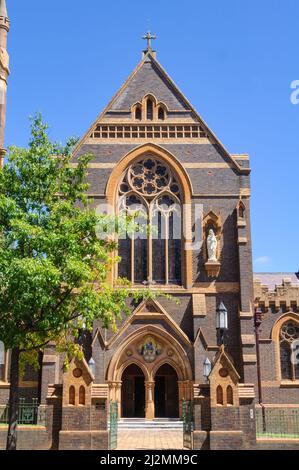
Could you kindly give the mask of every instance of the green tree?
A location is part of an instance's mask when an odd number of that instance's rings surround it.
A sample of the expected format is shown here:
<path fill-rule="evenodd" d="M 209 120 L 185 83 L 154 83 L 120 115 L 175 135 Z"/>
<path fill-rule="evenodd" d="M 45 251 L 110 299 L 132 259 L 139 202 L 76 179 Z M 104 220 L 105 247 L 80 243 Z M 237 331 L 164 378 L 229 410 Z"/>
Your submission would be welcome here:
<path fill-rule="evenodd" d="M 7 439 L 7 450 L 16 449 L 19 392 L 20 360 L 22 355 L 33 356 L 52 340 L 69 354 L 81 354 L 80 347 L 74 339 L 78 337 L 83 322 L 89 330 L 95 320 L 101 320 L 105 328 L 116 328 L 117 319 L 127 312 L 126 301 L 130 294 L 128 285 L 115 290 L 107 281 L 107 275 L 114 261 L 111 254 L 116 244 L 108 239 L 98 239 L 97 226 L 111 223 L 107 216 L 97 214 L 86 197 L 86 174 L 91 155 L 79 156 L 76 166 L 71 164 L 72 152 L 75 140 L 71 139 L 64 147 L 50 142 L 45 125 L 39 115 L 32 120 L 29 148 L 10 147 L 7 162 L 0 171 L 0 339 L 4 342 L 6 349 L 11 349 L 11 363 L 9 407 L 9 423 Z M 135 294 L 136 298 L 145 295 L 145 291 Z"/>

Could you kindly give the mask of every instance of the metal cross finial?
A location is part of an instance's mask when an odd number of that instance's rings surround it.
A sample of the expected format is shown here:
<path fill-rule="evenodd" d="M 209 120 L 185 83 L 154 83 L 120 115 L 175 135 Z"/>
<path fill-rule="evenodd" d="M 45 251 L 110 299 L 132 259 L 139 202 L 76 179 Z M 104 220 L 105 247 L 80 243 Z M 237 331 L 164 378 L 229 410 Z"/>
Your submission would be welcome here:
<path fill-rule="evenodd" d="M 151 33 L 149 30 L 142 38 L 142 39 L 147 40 L 147 50 L 150 51 L 152 50 L 151 45 L 151 40 L 155 40 L 156 38 L 156 36 L 151 34 Z"/>

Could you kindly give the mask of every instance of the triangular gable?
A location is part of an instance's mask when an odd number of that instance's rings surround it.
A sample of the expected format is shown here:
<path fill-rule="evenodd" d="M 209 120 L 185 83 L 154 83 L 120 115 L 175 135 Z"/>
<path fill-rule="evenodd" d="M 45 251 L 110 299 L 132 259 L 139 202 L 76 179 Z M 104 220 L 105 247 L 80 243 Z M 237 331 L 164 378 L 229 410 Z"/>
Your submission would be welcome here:
<path fill-rule="evenodd" d="M 83 370 L 83 376 L 85 375 L 89 380 L 90 382 L 94 382 L 95 378 L 91 371 L 85 358 L 79 359 L 75 356 L 70 362 L 68 371 L 64 374 L 64 377 L 71 373 L 72 373 L 75 368 L 79 368 Z"/>
<path fill-rule="evenodd" d="M 105 349 L 107 345 L 107 343 L 104 338 L 102 334 L 102 332 L 100 328 L 97 328 L 92 341 L 92 346 L 94 346 L 95 341 L 98 340 L 99 340 L 100 344 L 103 350 L 104 349 Z"/>
<path fill-rule="evenodd" d="M 144 97 L 134 96 L 134 81 L 138 79 L 138 74 L 142 74 L 146 69 L 148 63 L 152 66 L 152 71 L 156 73 L 156 82 L 163 83 L 163 93 L 161 89 L 161 96 L 157 96 L 157 99 L 163 101 L 163 94 L 165 94 L 164 99 L 168 101 L 170 108 L 177 106 L 177 111 L 186 112 L 190 112 L 194 121 L 200 123 L 207 135 L 210 141 L 217 146 L 219 152 L 223 157 L 228 159 L 237 170 L 241 173 L 249 174 L 251 169 L 241 167 L 211 130 L 173 81 L 158 61 L 153 56 L 149 51 L 134 70 L 106 107 L 97 118 L 87 132 L 79 142 L 74 150 L 73 154 L 76 155 L 81 147 L 90 136 L 97 126 L 105 117 L 107 113 L 125 106 L 129 107 Z M 149 81 L 145 75 L 144 86 L 145 93 L 149 93 Z M 157 90 L 153 90 L 154 94 L 157 95 Z"/>
<path fill-rule="evenodd" d="M 229 372 L 230 377 L 237 383 L 240 379 L 240 377 L 234 366 L 234 365 L 231 359 L 228 354 L 227 354 L 223 345 L 222 344 L 214 359 L 211 372 L 209 376 L 209 380 L 211 380 L 215 374 L 218 374 L 219 367 L 216 366 L 220 364 L 221 364 L 221 366 L 226 368 Z"/>
<path fill-rule="evenodd" d="M 109 349 L 113 344 L 127 329 L 134 320 L 141 317 L 146 318 L 150 321 L 151 318 L 163 320 L 172 328 L 185 343 L 191 346 L 192 344 L 188 337 L 157 300 L 150 300 L 148 301 L 142 301 L 132 313 L 119 330 L 107 343 L 107 349 Z"/>
<path fill-rule="evenodd" d="M 199 327 L 195 336 L 193 344 L 195 348 L 200 341 L 204 349 L 205 349 L 209 351 L 218 351 L 218 347 L 217 345 L 209 344 L 204 333 L 202 328 L 200 327 Z"/>
<path fill-rule="evenodd" d="M 120 94 L 114 101 L 107 112 L 121 110 L 130 110 L 133 104 L 137 102 L 141 102 L 145 95 L 150 94 L 154 95 L 158 102 L 162 102 L 165 104 L 169 112 L 174 111 L 182 112 L 187 111 L 191 111 L 190 106 L 178 91 L 172 82 L 168 78 L 165 72 L 158 63 L 151 55 L 147 55 L 134 75 Z"/>

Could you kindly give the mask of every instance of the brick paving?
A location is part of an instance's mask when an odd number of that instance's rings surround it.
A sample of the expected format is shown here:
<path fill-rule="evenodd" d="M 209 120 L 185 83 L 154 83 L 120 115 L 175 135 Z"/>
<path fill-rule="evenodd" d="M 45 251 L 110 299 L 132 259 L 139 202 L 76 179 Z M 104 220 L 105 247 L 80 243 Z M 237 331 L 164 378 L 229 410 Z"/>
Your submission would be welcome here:
<path fill-rule="evenodd" d="M 117 450 L 142 450 L 144 449 L 149 450 L 154 449 L 158 450 L 175 449 L 184 449 L 183 444 L 183 433 L 179 430 L 155 430 L 153 429 L 147 430 L 141 429 L 143 430 L 118 430 L 118 445 Z"/>

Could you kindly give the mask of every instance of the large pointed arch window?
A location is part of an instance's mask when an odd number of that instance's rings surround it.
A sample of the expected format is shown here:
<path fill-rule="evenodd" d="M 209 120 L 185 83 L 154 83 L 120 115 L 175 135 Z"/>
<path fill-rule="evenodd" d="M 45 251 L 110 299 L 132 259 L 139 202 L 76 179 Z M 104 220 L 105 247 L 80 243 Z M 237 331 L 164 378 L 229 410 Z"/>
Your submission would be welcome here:
<path fill-rule="evenodd" d="M 293 380 L 291 381 L 299 380 L 299 363 L 298 359 L 299 353 L 299 324 L 291 320 L 287 320 L 282 326 L 280 332 L 280 355 L 281 377 L 282 379 Z"/>
<path fill-rule="evenodd" d="M 153 156 L 149 155 L 133 163 L 126 171 L 119 187 L 119 211 L 135 218 L 134 233 L 128 231 L 119 241 L 119 255 L 121 259 L 118 266 L 118 276 L 126 278 L 135 283 L 181 284 L 181 190 L 175 176 L 167 165 Z"/>

